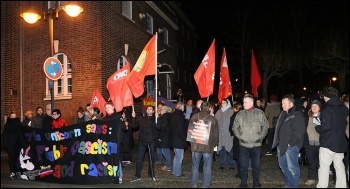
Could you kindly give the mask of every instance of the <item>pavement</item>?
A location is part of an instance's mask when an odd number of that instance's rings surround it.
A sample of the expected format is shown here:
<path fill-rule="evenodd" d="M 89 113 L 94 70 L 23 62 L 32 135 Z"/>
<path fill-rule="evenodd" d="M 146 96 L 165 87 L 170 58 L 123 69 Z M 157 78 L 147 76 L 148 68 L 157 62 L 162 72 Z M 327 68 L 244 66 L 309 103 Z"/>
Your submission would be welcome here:
<path fill-rule="evenodd" d="M 20 179 L 11 179 L 9 176 L 8 160 L 7 155 L 3 150 L 1 154 L 1 188 L 188 188 L 191 177 L 191 155 L 190 148 L 186 148 L 184 157 L 182 171 L 185 176 L 184 178 L 179 178 L 172 176 L 171 171 L 161 170 L 164 165 L 165 159 L 163 159 L 163 165 L 155 165 L 155 169 L 156 181 L 152 181 L 147 177 L 148 163 L 148 159 L 146 156 L 143 166 L 141 177 L 142 181 L 130 182 L 135 173 L 135 163 L 125 164 L 123 170 L 124 175 L 122 184 L 103 184 L 89 185 L 67 184 L 50 183 L 39 181 L 31 181 Z M 265 155 L 266 150 L 264 146 L 261 161 L 260 181 L 263 188 L 271 188 L 282 187 L 284 184 L 283 176 L 278 166 L 276 154 L 275 153 L 269 156 Z M 219 156 L 216 156 L 216 160 L 213 164 L 212 179 L 212 183 L 211 187 L 216 188 L 228 188 L 239 187 L 240 179 L 233 176 L 237 173 L 237 170 L 229 170 L 228 166 L 223 170 L 219 170 Z M 300 166 L 301 170 L 300 187 L 305 188 L 314 188 L 315 185 L 308 186 L 304 184 L 307 179 L 307 166 Z M 248 186 L 252 188 L 252 171 L 249 169 Z M 133 151 L 133 161 L 136 157 L 136 150 Z M 200 182 L 203 174 L 200 174 Z M 201 187 L 201 181 L 198 187 Z"/>

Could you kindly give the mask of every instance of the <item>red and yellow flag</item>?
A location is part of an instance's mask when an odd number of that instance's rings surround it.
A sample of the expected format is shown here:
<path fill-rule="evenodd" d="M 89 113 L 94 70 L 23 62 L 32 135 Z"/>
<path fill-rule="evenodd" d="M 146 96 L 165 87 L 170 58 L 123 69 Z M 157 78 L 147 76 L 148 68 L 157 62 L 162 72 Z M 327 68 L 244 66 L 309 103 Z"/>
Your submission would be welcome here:
<path fill-rule="evenodd" d="M 135 98 L 137 98 L 143 94 L 144 90 L 144 77 L 147 75 L 155 75 L 156 73 L 156 62 L 157 50 L 156 52 L 157 44 L 157 34 L 155 34 L 146 45 L 144 48 L 135 65 L 130 73 L 130 75 L 126 78 L 126 82 Z"/>
<path fill-rule="evenodd" d="M 130 63 L 128 62 L 124 67 L 117 71 L 112 75 L 110 77 L 107 81 L 106 87 L 107 87 L 109 94 L 111 100 L 115 108 L 116 112 L 118 112 L 122 111 L 124 107 L 133 105 L 133 95 L 129 87 L 126 83 L 126 79 L 127 77 L 130 73 Z"/>
<path fill-rule="evenodd" d="M 231 85 L 229 73 L 227 61 L 225 48 L 224 47 L 223 51 L 221 63 L 220 72 L 220 80 L 218 94 L 218 98 L 219 102 L 222 102 L 222 100 L 228 97 L 232 94 L 232 87 Z"/>
<path fill-rule="evenodd" d="M 261 79 L 257 64 L 253 51 L 252 49 L 251 67 L 251 78 L 252 94 L 256 97 L 258 97 L 258 92 L 257 90 L 261 83 Z"/>
<path fill-rule="evenodd" d="M 204 98 L 209 96 L 214 93 L 213 92 L 215 75 L 215 39 L 214 39 L 209 49 L 203 59 L 197 70 L 194 75 L 194 78 L 197 84 L 198 88 L 201 98 Z"/>

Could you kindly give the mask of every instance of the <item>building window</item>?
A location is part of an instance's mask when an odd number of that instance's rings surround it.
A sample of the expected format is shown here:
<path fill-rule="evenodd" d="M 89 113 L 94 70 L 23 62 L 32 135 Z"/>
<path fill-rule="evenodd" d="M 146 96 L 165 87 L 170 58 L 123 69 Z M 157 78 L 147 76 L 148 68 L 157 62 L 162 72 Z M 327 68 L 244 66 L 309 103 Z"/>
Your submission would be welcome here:
<path fill-rule="evenodd" d="M 147 19 L 147 31 L 152 34 L 153 34 L 153 17 L 148 14 L 146 14 L 147 16 L 146 15 Z"/>
<path fill-rule="evenodd" d="M 57 54 L 53 56 L 58 59 L 61 63 L 63 68 L 63 72 L 61 78 L 57 80 L 53 81 L 54 85 L 54 92 L 55 100 L 64 99 L 71 99 L 72 97 L 72 78 L 71 69 L 72 67 L 71 62 L 66 55 L 62 53 Z M 50 87 L 49 89 L 50 84 L 50 80 L 46 77 L 46 98 L 43 99 L 46 100 L 50 100 L 51 98 Z"/>
<path fill-rule="evenodd" d="M 127 17 L 132 20 L 132 1 L 122 1 L 122 15 L 126 16 Z"/>
<path fill-rule="evenodd" d="M 146 96 L 149 97 L 155 97 L 155 81 L 154 79 L 150 79 L 145 81 L 146 85 Z"/>
<path fill-rule="evenodd" d="M 169 45 L 168 32 L 169 31 L 165 28 L 163 28 L 163 43 Z"/>
<path fill-rule="evenodd" d="M 166 81 L 167 85 L 166 83 L 167 95 L 167 99 L 172 99 L 171 93 L 172 95 L 171 90 L 172 92 L 171 87 L 171 78 L 169 74 L 166 74 Z"/>
<path fill-rule="evenodd" d="M 121 57 L 120 55 L 117 65 L 117 70 L 119 70 L 125 66 L 127 62 L 127 61 L 126 57 L 122 55 Z"/>

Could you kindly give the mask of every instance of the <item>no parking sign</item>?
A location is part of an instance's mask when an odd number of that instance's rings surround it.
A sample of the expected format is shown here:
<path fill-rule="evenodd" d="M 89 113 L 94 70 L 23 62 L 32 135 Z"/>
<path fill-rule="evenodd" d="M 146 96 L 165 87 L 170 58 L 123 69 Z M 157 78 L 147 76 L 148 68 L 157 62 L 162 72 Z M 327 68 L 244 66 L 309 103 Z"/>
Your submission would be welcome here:
<path fill-rule="evenodd" d="M 61 63 L 57 58 L 53 57 L 50 57 L 46 59 L 43 66 L 44 72 L 47 77 L 52 80 L 56 80 L 60 79 L 63 73 L 63 68 Z"/>

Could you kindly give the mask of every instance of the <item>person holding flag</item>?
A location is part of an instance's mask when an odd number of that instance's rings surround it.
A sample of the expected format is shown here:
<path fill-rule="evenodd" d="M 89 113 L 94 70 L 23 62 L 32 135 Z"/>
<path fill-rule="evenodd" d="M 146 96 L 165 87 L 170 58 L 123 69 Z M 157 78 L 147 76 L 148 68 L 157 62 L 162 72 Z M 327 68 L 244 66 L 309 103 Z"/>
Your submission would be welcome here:
<path fill-rule="evenodd" d="M 143 165 L 144 157 L 148 148 L 149 157 L 150 155 L 149 162 L 150 160 L 149 165 L 148 174 L 151 179 L 155 181 L 154 166 L 154 160 L 155 144 L 157 139 L 156 130 L 160 130 L 161 126 L 155 122 L 156 119 L 154 113 L 154 107 L 152 106 L 147 106 L 146 113 L 146 115 L 138 118 L 136 118 L 136 114 L 134 110 L 132 113 L 131 126 L 134 129 L 139 129 L 139 134 L 138 139 L 139 139 L 137 156 L 136 163 L 136 171 L 135 175 L 131 180 L 131 182 L 133 182 L 141 180 L 141 174 Z"/>

